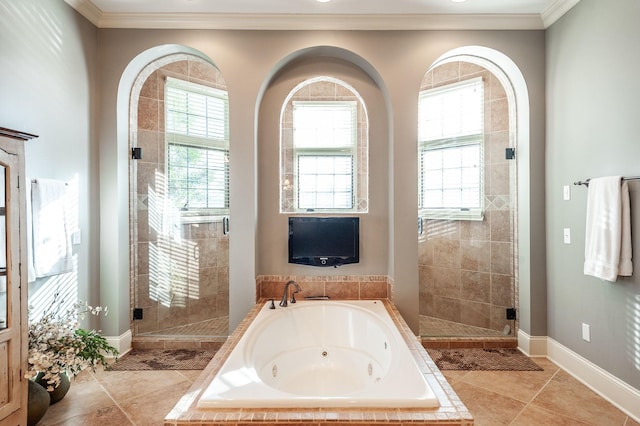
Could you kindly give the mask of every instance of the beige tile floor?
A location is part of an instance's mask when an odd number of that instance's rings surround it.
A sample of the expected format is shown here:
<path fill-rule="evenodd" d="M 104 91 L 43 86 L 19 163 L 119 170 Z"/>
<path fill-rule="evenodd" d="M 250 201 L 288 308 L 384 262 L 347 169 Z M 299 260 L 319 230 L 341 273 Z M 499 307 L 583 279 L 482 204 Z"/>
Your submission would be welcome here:
<path fill-rule="evenodd" d="M 544 371 L 531 372 L 443 371 L 446 377 L 460 397 L 474 415 L 476 425 L 622 425 L 627 426 L 640 425 L 590 390 L 547 359 L 535 358 Z M 164 417 L 202 371 L 112 371 L 95 373 L 83 372 L 72 384 L 71 389 L 64 399 L 50 408 L 38 425 L 116 426 L 135 425 L 162 425 Z"/>

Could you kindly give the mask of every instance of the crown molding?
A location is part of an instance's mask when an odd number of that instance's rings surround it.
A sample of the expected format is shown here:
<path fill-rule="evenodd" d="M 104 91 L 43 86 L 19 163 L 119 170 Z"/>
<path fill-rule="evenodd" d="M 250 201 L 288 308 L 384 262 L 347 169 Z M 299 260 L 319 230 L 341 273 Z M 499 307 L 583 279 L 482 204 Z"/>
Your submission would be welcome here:
<path fill-rule="evenodd" d="M 340 15 L 296 14 L 138 14 L 119 14 L 111 13 L 101 15 L 97 26 L 101 28 L 181 29 L 260 30 L 524 30 L 536 30 L 543 29 L 543 24 L 539 15 Z"/>
<path fill-rule="evenodd" d="M 101 9 L 94 5 L 93 1 L 87 0 L 65 0 L 65 2 L 96 26 L 99 27 L 99 23 L 101 18 L 104 14 Z"/>
<path fill-rule="evenodd" d="M 578 4 L 580 0 L 557 0 L 546 9 L 541 15 L 545 30 L 547 28 L 548 28 L 558 20 L 566 13 L 576 5 Z"/>
<path fill-rule="evenodd" d="M 546 29 L 581 0 L 557 0 L 541 14 L 405 14 L 383 15 L 377 14 L 357 15 L 307 14 L 255 14 L 157 13 L 111 13 L 102 11 L 90 0 L 66 0 L 64 1 L 99 28 L 156 29 L 209 29 L 232 30 L 539 30 Z"/>

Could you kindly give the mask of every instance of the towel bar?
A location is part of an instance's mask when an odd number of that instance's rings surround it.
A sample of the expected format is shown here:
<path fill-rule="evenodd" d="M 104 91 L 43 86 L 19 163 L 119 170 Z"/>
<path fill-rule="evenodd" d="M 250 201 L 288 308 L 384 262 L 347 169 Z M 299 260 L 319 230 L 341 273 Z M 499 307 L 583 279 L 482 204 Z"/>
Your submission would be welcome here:
<path fill-rule="evenodd" d="M 585 181 L 580 181 L 574 182 L 574 185 L 581 185 L 588 186 L 589 184 L 590 179 L 586 179 Z M 634 176 L 632 177 L 623 177 L 622 179 L 627 181 L 632 180 L 640 180 L 640 176 Z"/>

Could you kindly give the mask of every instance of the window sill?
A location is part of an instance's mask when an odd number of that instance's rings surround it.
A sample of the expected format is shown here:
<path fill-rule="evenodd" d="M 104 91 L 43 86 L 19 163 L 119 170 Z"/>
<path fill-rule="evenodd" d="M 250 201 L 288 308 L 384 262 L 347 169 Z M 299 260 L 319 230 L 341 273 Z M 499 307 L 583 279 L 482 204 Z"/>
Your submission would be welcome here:
<path fill-rule="evenodd" d="M 211 223 L 215 223 L 222 222 L 225 217 L 228 217 L 228 215 L 213 215 L 199 214 L 201 215 L 195 214 L 183 214 L 180 218 L 181 224 L 192 224 Z"/>
<path fill-rule="evenodd" d="M 466 212 L 452 212 L 448 211 L 446 212 L 440 212 L 436 213 L 432 212 L 420 212 L 419 215 L 421 218 L 429 220 L 445 220 L 468 221 L 484 221 L 484 212 L 476 212 L 472 213 Z"/>
<path fill-rule="evenodd" d="M 352 215 L 367 214 L 369 210 L 361 210 L 363 211 L 355 210 L 351 210 L 329 209 L 307 209 L 305 210 L 298 210 L 284 211 L 280 211 L 280 214 L 289 215 L 323 215 L 327 214 L 338 215 Z"/>

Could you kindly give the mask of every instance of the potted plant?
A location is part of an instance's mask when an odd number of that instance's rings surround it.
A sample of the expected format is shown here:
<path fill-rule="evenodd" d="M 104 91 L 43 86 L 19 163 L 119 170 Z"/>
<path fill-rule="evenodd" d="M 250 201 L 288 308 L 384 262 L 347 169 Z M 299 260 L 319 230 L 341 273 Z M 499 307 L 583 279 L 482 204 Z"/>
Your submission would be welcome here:
<path fill-rule="evenodd" d="M 94 308 L 86 303 L 74 303 L 67 309 L 63 299 L 56 293 L 49 307 L 36 319 L 31 319 L 32 310 L 30 307 L 28 370 L 24 377 L 33 379 L 47 388 L 51 395 L 51 403 L 55 403 L 65 395 L 68 390 L 69 376 L 74 377 L 86 368 L 91 367 L 94 372 L 97 366 L 102 366 L 106 369 L 110 368 L 106 358 L 111 355 L 117 359 L 118 351 L 108 344 L 107 340 L 95 330 L 87 330 L 80 327 L 80 321 L 85 318 L 87 314 L 98 315 L 102 314 L 107 315 L 108 310 L 99 306 Z M 54 394 L 59 387 L 63 388 Z"/>

